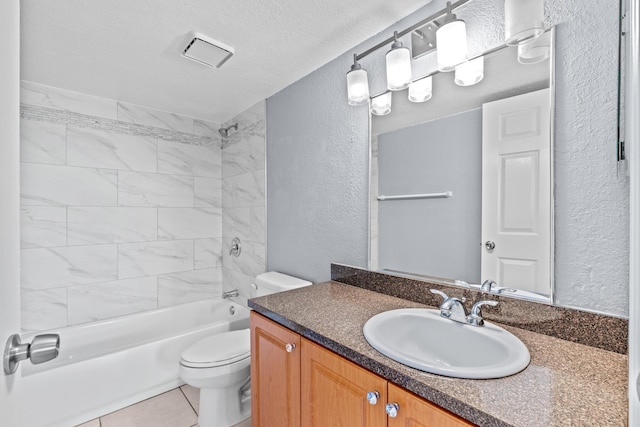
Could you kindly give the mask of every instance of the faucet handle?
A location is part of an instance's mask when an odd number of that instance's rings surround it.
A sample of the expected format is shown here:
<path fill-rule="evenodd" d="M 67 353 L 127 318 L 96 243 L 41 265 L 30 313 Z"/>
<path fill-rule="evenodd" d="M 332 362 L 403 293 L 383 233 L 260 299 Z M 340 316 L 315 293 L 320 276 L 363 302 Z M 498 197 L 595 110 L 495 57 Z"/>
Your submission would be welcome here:
<path fill-rule="evenodd" d="M 447 294 L 442 291 L 435 289 L 430 289 L 430 292 L 436 295 L 438 295 L 442 297 L 443 298 L 443 302 L 447 300 L 449 298 Z"/>
<path fill-rule="evenodd" d="M 488 279 L 483 282 L 480 288 L 481 291 L 487 292 L 491 292 L 492 288 L 498 284 L 494 281 L 490 279 Z"/>
<path fill-rule="evenodd" d="M 483 300 L 475 303 L 472 308 L 471 312 L 467 318 L 467 323 L 473 326 L 484 326 L 484 321 L 481 315 L 481 306 L 486 305 L 496 306 L 498 303 L 497 301 L 489 300 Z"/>
<path fill-rule="evenodd" d="M 443 303 L 447 301 L 447 300 L 456 301 L 463 303 L 466 301 L 466 297 L 459 297 L 461 298 L 455 297 L 450 297 L 445 293 L 442 291 L 435 289 L 430 289 L 430 292 L 437 295 L 441 296 L 443 299 Z"/>

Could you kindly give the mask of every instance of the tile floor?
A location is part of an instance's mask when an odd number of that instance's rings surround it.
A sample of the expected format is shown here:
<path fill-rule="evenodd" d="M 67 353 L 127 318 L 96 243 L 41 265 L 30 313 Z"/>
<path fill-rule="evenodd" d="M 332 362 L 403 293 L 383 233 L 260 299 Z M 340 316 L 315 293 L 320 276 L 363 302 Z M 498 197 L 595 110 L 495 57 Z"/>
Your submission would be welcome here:
<path fill-rule="evenodd" d="M 135 404 L 80 425 L 76 427 L 197 427 L 197 416 L 199 408 L 199 389 L 186 385 Z M 242 423 L 237 424 L 232 427 L 251 427 L 250 419 Z"/>

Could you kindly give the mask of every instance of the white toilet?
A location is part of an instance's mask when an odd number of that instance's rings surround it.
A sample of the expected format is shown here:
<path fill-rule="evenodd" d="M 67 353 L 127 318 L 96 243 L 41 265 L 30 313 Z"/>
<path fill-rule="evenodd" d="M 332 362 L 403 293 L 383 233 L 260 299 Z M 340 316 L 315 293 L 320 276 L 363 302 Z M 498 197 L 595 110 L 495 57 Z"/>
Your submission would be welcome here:
<path fill-rule="evenodd" d="M 200 388 L 200 399 L 198 423 L 200 427 L 228 427 L 240 422 L 250 416 L 250 329 L 245 329 L 217 334 L 203 339 L 193 344 L 182 352 L 179 368 L 179 377 L 191 386 Z M 276 272 L 268 272 L 257 276 L 253 285 L 256 297 L 310 285 L 310 282 Z"/>

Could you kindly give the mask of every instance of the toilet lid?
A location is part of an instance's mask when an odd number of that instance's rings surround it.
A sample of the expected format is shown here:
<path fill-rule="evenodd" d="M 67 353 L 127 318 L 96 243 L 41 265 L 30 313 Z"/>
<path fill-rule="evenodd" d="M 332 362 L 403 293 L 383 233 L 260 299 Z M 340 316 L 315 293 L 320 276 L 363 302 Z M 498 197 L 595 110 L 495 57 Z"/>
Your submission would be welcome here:
<path fill-rule="evenodd" d="M 218 366 L 230 364 L 246 358 L 250 356 L 250 329 L 244 329 L 242 330 L 230 331 L 210 336 L 195 343 L 182 352 L 180 364 L 189 367 L 202 368 Z"/>

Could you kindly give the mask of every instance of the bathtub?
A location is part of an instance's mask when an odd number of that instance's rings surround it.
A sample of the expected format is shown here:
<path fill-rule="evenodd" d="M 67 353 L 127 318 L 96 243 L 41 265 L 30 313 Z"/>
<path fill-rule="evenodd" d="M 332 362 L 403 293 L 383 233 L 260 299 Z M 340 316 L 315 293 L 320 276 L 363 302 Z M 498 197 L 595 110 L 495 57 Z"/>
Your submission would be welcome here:
<path fill-rule="evenodd" d="M 25 393 L 22 402 L 23 425 L 31 427 L 48 426 L 70 427 L 87 421 L 184 384 L 178 377 L 178 363 L 182 350 L 192 343 L 204 337 L 221 332 L 249 327 L 249 310 L 237 304 L 217 299 L 211 299 L 92 323 L 49 331 L 61 334 L 60 353 L 58 358 L 40 365 L 33 365 L 28 361 L 21 364 L 21 388 Z M 29 342 L 34 334 L 23 335 L 23 342 Z"/>

